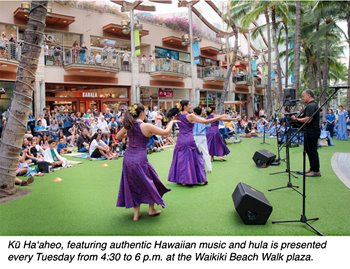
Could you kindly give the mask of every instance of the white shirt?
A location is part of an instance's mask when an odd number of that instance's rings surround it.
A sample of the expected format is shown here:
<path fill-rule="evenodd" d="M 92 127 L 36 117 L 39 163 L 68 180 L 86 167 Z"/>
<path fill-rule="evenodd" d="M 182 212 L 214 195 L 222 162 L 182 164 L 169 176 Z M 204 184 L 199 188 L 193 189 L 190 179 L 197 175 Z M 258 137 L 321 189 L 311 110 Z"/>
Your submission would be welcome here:
<path fill-rule="evenodd" d="M 98 143 L 95 138 L 91 143 L 89 149 L 89 156 L 91 156 L 91 155 L 95 150 L 97 147 L 98 146 L 105 147 L 106 145 L 101 139 Z"/>
<path fill-rule="evenodd" d="M 157 115 L 157 111 L 152 111 L 149 116 L 149 120 L 151 121 L 155 120 Z"/>
<path fill-rule="evenodd" d="M 104 119 L 103 121 L 99 121 L 97 125 L 98 129 L 101 129 L 102 130 L 102 134 L 103 133 L 109 132 L 108 124 Z"/>

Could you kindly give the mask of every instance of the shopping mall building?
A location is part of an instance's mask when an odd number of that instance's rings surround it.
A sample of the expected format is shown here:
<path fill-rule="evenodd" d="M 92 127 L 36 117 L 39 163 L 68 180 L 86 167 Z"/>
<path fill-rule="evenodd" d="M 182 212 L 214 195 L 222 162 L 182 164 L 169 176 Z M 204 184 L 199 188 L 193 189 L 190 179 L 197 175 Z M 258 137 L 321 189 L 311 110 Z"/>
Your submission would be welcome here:
<path fill-rule="evenodd" d="M 140 54 L 132 69 L 130 53 L 131 49 L 130 34 L 123 26 L 128 17 L 122 13 L 101 11 L 96 9 L 64 4 L 50 1 L 46 22 L 45 37 L 36 78 L 33 106 L 33 110 L 37 114 L 45 107 L 52 109 L 56 105 L 67 105 L 73 111 L 86 112 L 90 107 L 102 110 L 107 106 L 126 105 L 139 100 L 145 105 L 168 109 L 180 100 L 189 99 L 203 106 L 217 106 L 223 92 L 224 79 L 226 75 L 226 52 L 223 52 L 220 40 L 207 39 L 201 35 L 199 64 L 195 68 L 191 68 L 190 45 L 182 39 L 186 33 L 142 20 L 142 31 L 140 28 Z M 30 6 L 29 2 L 11 1 L 2 1 L 0 11 L 0 34 L 4 33 L 0 45 L 0 111 L 8 109 L 13 92 L 22 40 L 26 26 Z M 251 101 L 254 97 L 255 109 L 263 108 L 264 80 L 259 69 L 258 75 L 253 77 L 253 84 L 248 71 L 249 61 L 243 57 L 248 51 L 241 51 L 238 55 L 229 88 L 228 101 L 232 101 L 235 110 L 243 114 L 253 115 Z M 246 42 L 242 37 L 241 42 Z"/>

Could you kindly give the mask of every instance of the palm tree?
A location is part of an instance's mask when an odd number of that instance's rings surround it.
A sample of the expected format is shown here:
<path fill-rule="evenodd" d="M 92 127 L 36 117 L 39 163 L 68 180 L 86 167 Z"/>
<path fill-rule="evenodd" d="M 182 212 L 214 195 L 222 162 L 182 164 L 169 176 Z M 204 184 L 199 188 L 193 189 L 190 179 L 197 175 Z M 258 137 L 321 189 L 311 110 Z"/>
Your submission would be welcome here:
<path fill-rule="evenodd" d="M 294 50 L 294 80 L 293 87 L 298 90 L 300 86 L 300 57 L 301 37 L 301 2 L 298 0 L 295 1 L 296 11 L 295 31 Z"/>
<path fill-rule="evenodd" d="M 15 182 L 16 170 L 21 147 L 27 124 L 27 117 L 31 108 L 33 92 L 34 92 L 35 74 L 37 69 L 38 61 L 41 51 L 41 45 L 43 41 L 46 16 L 47 12 L 47 5 L 48 1 L 33 1 L 32 3 L 27 26 L 24 36 L 24 44 L 22 49 L 21 60 L 18 68 L 14 94 L 11 104 L 8 121 L 2 134 L 2 138 L 0 144 L 0 197 L 5 197 L 16 193 Z"/>

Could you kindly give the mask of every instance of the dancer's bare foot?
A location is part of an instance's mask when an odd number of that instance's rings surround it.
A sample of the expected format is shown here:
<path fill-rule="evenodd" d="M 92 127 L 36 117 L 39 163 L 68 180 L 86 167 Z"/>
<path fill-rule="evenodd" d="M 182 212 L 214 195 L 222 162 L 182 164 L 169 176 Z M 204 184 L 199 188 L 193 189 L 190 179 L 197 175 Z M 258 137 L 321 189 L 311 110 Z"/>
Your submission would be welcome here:
<path fill-rule="evenodd" d="M 136 222 L 140 219 L 141 215 L 140 214 L 140 208 L 141 207 L 138 206 L 134 207 L 134 210 L 133 221 Z"/>
<path fill-rule="evenodd" d="M 135 222 L 139 221 L 139 220 L 141 217 L 142 216 L 138 213 L 134 213 L 133 220 Z"/>
<path fill-rule="evenodd" d="M 160 214 L 162 212 L 159 210 L 152 209 L 154 210 L 149 210 L 148 215 L 151 216 L 156 216 Z"/>
<path fill-rule="evenodd" d="M 156 216 L 160 214 L 161 212 L 160 210 L 156 210 L 154 207 L 154 204 L 150 204 L 149 206 L 148 215 L 151 216 Z"/>

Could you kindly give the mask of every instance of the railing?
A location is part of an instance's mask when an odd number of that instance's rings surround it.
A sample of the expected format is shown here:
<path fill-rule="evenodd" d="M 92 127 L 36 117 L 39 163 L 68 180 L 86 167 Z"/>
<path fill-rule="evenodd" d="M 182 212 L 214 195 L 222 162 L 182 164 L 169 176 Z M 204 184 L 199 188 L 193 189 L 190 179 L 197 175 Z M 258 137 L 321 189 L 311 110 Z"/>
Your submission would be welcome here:
<path fill-rule="evenodd" d="M 233 79 L 232 77 L 234 83 L 239 84 L 244 84 L 249 83 L 249 76 L 247 75 L 235 75 L 234 77 L 233 75 Z"/>
<path fill-rule="evenodd" d="M 224 79 L 226 75 L 227 72 L 226 69 L 220 68 L 222 67 L 213 66 L 211 67 L 198 67 L 197 70 L 198 78 L 204 78 L 202 79 L 209 78 L 219 78 Z"/>
<path fill-rule="evenodd" d="M 181 61 L 165 59 L 164 58 L 154 59 L 154 63 L 149 63 L 148 70 L 151 70 L 148 72 L 155 72 L 159 71 L 164 72 L 168 72 L 180 74 L 185 75 L 191 77 L 191 65 Z M 140 66 L 140 72 L 141 70 L 141 64 Z M 146 67 L 145 65 L 145 70 L 147 70 Z"/>
<path fill-rule="evenodd" d="M 100 50 L 93 50 L 85 49 L 79 48 L 81 49 L 73 49 L 65 50 L 64 55 L 64 65 L 76 64 L 83 65 L 102 66 L 116 68 L 123 71 L 129 71 L 131 70 L 129 62 L 123 62 L 123 58 L 122 54 L 117 51 L 112 49 L 108 50 L 98 51 Z"/>
<path fill-rule="evenodd" d="M 7 41 L 2 41 L 2 43 L 0 43 L 0 58 L 10 60 L 20 61 L 21 49 L 22 48 L 19 43 Z"/>

